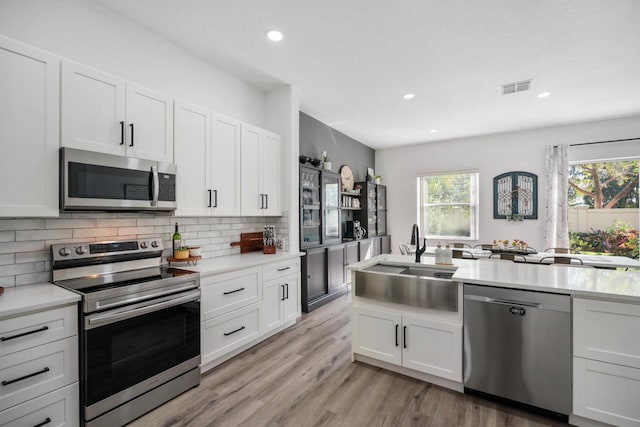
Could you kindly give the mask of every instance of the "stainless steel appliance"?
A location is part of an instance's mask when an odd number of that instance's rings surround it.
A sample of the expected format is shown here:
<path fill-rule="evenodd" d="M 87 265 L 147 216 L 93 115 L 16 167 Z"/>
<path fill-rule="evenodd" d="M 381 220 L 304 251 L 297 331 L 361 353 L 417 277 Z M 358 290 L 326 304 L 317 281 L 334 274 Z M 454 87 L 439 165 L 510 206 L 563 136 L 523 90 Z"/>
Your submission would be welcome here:
<path fill-rule="evenodd" d="M 147 210 L 168 211 L 175 210 L 177 205 L 175 192 L 177 167 L 172 164 L 93 152 L 68 148 L 60 148 L 60 208 L 66 210 Z"/>
<path fill-rule="evenodd" d="M 121 241 L 80 243 L 52 245 L 53 265 L 53 283 L 82 295 L 80 310 L 80 365 L 81 419 L 86 426 L 114 426 L 123 425 L 200 383 L 200 304 L 199 273 L 159 265 L 164 247 L 160 238 Z"/>
<path fill-rule="evenodd" d="M 572 366 L 571 361 L 571 303 L 569 295 L 563 295 L 464 284 L 464 381 L 465 391 L 477 391 L 567 416 L 571 411 Z"/>

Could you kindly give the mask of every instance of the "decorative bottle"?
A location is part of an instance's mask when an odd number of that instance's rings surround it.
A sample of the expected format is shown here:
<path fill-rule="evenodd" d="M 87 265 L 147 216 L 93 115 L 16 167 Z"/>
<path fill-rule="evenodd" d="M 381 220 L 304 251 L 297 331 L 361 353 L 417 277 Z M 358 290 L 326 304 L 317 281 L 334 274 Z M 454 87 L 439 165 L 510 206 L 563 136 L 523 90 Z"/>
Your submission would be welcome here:
<path fill-rule="evenodd" d="M 181 239 L 181 235 L 178 230 L 178 223 L 175 223 L 175 231 L 172 236 L 173 246 L 173 255 L 175 258 L 175 254 L 176 250 L 181 248 L 182 246 Z"/>
<path fill-rule="evenodd" d="M 444 262 L 444 250 L 442 247 L 440 242 L 439 242 L 435 250 L 435 263 L 438 264 L 443 264 Z"/>
<path fill-rule="evenodd" d="M 452 264 L 452 251 L 448 243 L 445 247 L 445 248 L 443 251 L 443 263 L 448 265 Z"/>

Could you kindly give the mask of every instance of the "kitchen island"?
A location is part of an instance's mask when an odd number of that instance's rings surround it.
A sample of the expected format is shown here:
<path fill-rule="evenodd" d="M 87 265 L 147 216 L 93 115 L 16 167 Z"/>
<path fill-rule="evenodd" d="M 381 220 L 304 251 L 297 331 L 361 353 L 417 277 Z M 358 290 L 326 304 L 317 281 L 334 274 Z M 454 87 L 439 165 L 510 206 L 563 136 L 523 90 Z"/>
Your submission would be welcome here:
<path fill-rule="evenodd" d="M 424 257 L 418 265 L 412 256 L 383 255 L 350 266 L 353 284 L 352 291 L 353 326 L 352 333 L 352 358 L 462 392 L 467 373 L 463 371 L 463 357 L 467 358 L 468 336 L 463 340 L 465 303 L 463 291 L 465 285 L 522 290 L 571 296 L 571 351 L 572 380 L 570 422 L 576 425 L 607 425 L 592 423 L 596 421 L 613 425 L 640 425 L 640 410 L 636 404 L 640 396 L 640 344 L 636 338 L 640 325 L 640 273 L 631 271 L 602 270 L 587 268 L 522 264 L 505 261 L 453 259 L 453 266 L 435 266 L 433 258 Z M 358 283 L 359 275 L 362 283 L 377 263 L 390 270 L 389 277 L 400 277 L 406 271 L 448 269 L 453 274 L 447 285 L 455 288 L 457 305 L 443 304 L 436 299 L 441 293 L 434 292 L 430 304 L 422 307 L 392 301 L 397 289 L 387 288 L 382 292 L 366 292 Z M 418 296 L 424 289 L 412 289 L 404 293 Z"/>

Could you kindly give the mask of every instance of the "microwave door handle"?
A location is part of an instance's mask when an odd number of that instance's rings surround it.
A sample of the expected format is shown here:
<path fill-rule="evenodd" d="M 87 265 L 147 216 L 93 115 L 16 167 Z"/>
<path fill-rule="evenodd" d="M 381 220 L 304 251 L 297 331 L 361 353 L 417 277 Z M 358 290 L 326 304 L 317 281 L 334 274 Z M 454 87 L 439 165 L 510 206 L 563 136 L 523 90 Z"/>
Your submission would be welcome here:
<path fill-rule="evenodd" d="M 157 206 L 158 202 L 159 194 L 159 178 L 157 168 L 153 166 L 151 166 L 151 172 L 153 177 L 152 188 L 153 197 L 151 202 L 151 206 Z"/>

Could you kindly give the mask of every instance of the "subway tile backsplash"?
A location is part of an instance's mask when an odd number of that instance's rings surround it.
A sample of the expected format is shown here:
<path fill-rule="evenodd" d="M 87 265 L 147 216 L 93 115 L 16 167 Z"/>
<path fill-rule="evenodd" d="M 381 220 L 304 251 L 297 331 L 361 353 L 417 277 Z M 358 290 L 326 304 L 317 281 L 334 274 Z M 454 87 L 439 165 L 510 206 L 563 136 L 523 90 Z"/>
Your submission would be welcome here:
<path fill-rule="evenodd" d="M 43 219 L 38 218 L 18 219 L 0 219 L 0 286 L 9 287 L 51 281 L 51 257 L 50 246 L 54 244 L 128 239 L 160 236 L 165 244 L 165 257 L 171 253 L 171 236 L 174 230 L 174 225 L 177 221 L 185 245 L 201 246 L 203 259 L 239 253 L 239 247 L 231 247 L 229 243 L 240 240 L 240 233 L 262 231 L 267 224 L 274 225 L 278 236 L 288 238 L 288 216 L 276 217 L 174 217 L 164 213 L 123 213 L 79 212 L 77 213 L 62 213 L 59 218 Z"/>

